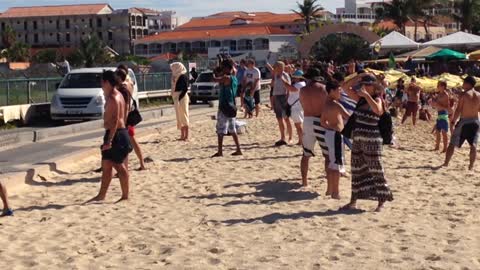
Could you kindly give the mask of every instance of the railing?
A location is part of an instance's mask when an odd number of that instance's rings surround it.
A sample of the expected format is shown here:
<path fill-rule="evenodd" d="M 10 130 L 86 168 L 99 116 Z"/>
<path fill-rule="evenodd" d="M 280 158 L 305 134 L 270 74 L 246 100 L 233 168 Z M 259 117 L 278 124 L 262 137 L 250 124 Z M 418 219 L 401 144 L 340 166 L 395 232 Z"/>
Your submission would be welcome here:
<path fill-rule="evenodd" d="M 46 103 L 50 102 L 53 95 L 56 91 L 56 85 L 61 82 L 62 78 L 60 77 L 53 78 L 33 78 L 0 80 L 0 106 Z M 136 76 L 139 92 L 152 91 L 167 89 L 170 89 L 171 85 L 171 73 L 150 73 L 148 74 L 139 74 Z"/>
<path fill-rule="evenodd" d="M 0 106 L 31 104 L 49 103 L 56 90 L 56 85 L 61 82 L 62 78 L 58 77 L 59 78 L 41 78 L 19 79 L 0 80 Z M 165 97 L 170 95 L 171 83 L 171 73 L 150 73 L 148 74 L 137 74 L 136 78 L 139 94 L 138 92 L 139 99 L 143 99 Z M 265 85 L 270 84 L 270 80 L 262 80 L 260 84 Z"/>

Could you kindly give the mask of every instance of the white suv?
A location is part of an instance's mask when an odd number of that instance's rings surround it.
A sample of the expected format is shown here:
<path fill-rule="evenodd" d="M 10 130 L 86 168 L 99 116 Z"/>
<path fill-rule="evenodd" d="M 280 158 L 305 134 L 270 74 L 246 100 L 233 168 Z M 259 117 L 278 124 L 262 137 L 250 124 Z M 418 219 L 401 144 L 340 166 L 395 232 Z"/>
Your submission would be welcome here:
<path fill-rule="evenodd" d="M 214 81 L 214 75 L 212 71 L 206 71 L 201 73 L 191 87 L 190 92 L 190 98 L 192 103 L 194 104 L 198 101 L 207 102 L 205 101 L 215 100 L 219 98 L 220 84 Z"/>
<path fill-rule="evenodd" d="M 104 70 L 110 70 L 114 71 L 117 69 L 110 67 L 105 68 L 88 68 L 73 70 L 67 74 L 59 85 L 55 95 L 52 98 L 50 108 L 51 118 L 54 120 L 97 120 L 103 117 L 105 101 L 104 95 L 101 86 L 101 77 Z M 129 75 L 133 82 L 134 88 L 133 98 L 138 102 L 138 86 L 133 71 L 129 69 Z"/>

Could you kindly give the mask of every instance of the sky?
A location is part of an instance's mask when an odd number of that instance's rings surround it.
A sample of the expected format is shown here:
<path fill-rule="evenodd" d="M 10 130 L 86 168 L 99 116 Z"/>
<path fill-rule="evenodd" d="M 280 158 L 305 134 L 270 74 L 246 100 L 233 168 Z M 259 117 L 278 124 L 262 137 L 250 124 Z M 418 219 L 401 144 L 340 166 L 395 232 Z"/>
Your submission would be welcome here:
<path fill-rule="evenodd" d="M 83 4 L 90 3 L 109 3 L 114 9 L 134 7 L 141 7 L 157 9 L 171 9 L 176 10 L 181 16 L 191 17 L 204 16 L 224 11 L 240 10 L 245 11 L 269 11 L 279 13 L 285 13 L 296 7 L 296 0 L 110 0 L 79 0 L 74 2 Z M 53 5 L 72 4 L 72 0 L 30 0 L 14 1 L 0 0 L 0 12 L 4 11 L 10 7 L 15 6 L 24 6 Z M 344 0 L 319 0 L 319 3 L 326 9 L 334 12 L 337 7 L 343 6 Z"/>

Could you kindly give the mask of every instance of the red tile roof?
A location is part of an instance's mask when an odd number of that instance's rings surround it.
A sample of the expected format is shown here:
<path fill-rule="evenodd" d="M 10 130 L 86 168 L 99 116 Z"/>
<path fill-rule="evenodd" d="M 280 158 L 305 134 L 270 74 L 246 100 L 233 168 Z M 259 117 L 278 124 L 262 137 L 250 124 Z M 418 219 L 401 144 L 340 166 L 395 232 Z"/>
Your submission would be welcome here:
<path fill-rule="evenodd" d="M 176 59 L 177 55 L 172 53 L 165 53 L 148 59 L 152 62 L 161 61 L 159 60 L 169 61 L 175 59 Z"/>
<path fill-rule="evenodd" d="M 303 20 L 299 15 L 294 13 L 284 14 L 276 14 L 268 12 L 251 13 L 241 12 L 225 12 L 206 17 L 193 18 L 188 22 L 178 27 L 183 29 L 194 28 L 222 27 L 230 26 L 232 21 L 236 19 L 242 19 L 251 21 L 251 24 L 265 25 L 284 24 L 289 24 L 302 21 Z"/>
<path fill-rule="evenodd" d="M 252 36 L 284 35 L 292 35 L 289 31 L 274 27 L 264 26 L 241 26 L 239 27 L 232 27 L 220 29 L 200 30 L 178 30 L 169 32 L 165 32 L 143 38 L 136 41 L 135 43 L 139 43 L 157 41 L 169 41 L 192 40 L 209 40 L 222 39 L 231 37 Z"/>
<path fill-rule="evenodd" d="M 0 18 L 10 18 L 33 17 L 61 16 L 86 15 L 91 15 L 100 13 L 103 9 L 107 8 L 113 10 L 108 4 L 78 4 L 76 5 L 69 5 L 47 6 L 18 7 L 14 7 L 10 8 L 2 14 L 1 13 Z"/>

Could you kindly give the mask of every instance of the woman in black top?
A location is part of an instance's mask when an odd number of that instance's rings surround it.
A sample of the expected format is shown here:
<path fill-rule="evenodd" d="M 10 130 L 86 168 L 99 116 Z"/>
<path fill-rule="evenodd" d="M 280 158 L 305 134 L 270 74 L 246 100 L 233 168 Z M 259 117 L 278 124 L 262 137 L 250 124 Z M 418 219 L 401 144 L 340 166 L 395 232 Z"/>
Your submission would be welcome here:
<path fill-rule="evenodd" d="M 177 128 L 181 131 L 181 135 L 180 140 L 185 141 L 189 140 L 189 97 L 187 93 L 188 91 L 188 82 L 187 71 L 184 65 L 179 62 L 175 62 L 170 65 L 172 72 L 172 96 L 176 113 L 177 123 Z"/>

